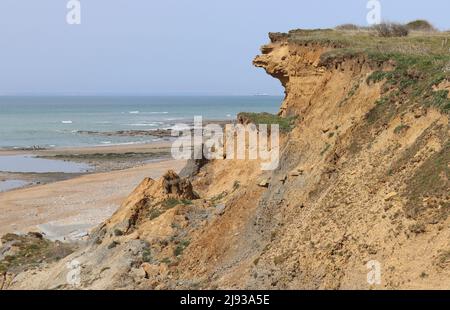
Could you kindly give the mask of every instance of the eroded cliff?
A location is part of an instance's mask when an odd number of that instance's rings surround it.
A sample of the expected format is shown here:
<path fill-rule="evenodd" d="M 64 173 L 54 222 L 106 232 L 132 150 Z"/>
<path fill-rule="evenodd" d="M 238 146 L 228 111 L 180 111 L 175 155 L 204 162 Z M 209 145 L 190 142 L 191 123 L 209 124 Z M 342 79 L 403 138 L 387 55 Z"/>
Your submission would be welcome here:
<path fill-rule="evenodd" d="M 201 288 L 302 289 L 449 288 L 450 264 L 450 165 L 448 72 L 444 68 L 450 61 L 448 55 L 438 49 L 432 64 L 422 50 L 433 47 L 441 38 L 430 38 L 430 43 L 405 51 L 399 50 L 409 43 L 395 44 L 387 39 L 385 43 L 375 38 L 357 38 L 345 32 L 310 32 L 298 30 L 287 34 L 271 34 L 271 42 L 253 62 L 281 81 L 287 92 L 280 109 L 280 116 L 295 118 L 295 126 L 281 136 L 281 157 L 279 167 L 271 172 L 260 171 L 258 160 L 215 160 L 202 165 L 198 174 L 189 179 L 181 179 L 172 172 L 159 181 L 145 180 L 109 221 L 93 232 L 88 246 L 75 252 L 58 263 L 20 274 L 8 282 L 8 288 L 71 288 L 66 282 L 66 264 L 76 258 L 83 265 L 80 288 Z M 378 261 L 381 266 L 381 285 L 367 283 L 368 261 Z M 368 49 L 363 40 L 377 41 L 376 49 Z M 435 70 L 436 64 L 442 65 L 441 73 Z"/>

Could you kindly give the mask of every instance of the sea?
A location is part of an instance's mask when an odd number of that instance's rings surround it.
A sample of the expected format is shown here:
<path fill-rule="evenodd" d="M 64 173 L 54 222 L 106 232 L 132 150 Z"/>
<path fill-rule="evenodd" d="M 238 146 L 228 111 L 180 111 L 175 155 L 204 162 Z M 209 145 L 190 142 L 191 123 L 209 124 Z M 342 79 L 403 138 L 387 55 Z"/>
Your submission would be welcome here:
<path fill-rule="evenodd" d="M 274 113 L 278 111 L 283 98 L 279 96 L 258 95 L 260 96 L 118 96 L 111 97 L 105 96 L 67 96 L 63 97 L 25 96 L 0 96 L 0 149 L 42 148 L 75 147 L 130 144 L 151 143 L 161 138 L 149 136 L 86 134 L 86 131 L 100 133 L 113 133 L 119 131 L 126 131 L 168 129 L 176 127 L 180 124 L 187 124 L 192 123 L 194 116 L 202 116 L 204 120 L 234 120 L 239 112 L 265 112 Z"/>

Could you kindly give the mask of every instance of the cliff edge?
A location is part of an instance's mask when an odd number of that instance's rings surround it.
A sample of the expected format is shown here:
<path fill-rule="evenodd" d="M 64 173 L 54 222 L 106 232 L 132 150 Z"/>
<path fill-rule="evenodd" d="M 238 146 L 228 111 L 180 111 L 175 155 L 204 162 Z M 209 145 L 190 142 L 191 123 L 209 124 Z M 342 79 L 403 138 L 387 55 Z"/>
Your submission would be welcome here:
<path fill-rule="evenodd" d="M 5 288 L 70 288 L 65 281 L 67 263 L 76 259 L 88 267 L 82 267 L 79 288 L 226 289 L 410 289 L 449 289 L 450 263 L 450 182 L 449 99 L 450 63 L 448 33 L 416 35 L 405 38 L 379 38 L 367 33 L 331 30 L 295 30 L 288 33 L 270 34 L 271 42 L 263 47 L 253 64 L 279 80 L 286 89 L 278 118 L 292 120 L 292 126 L 281 135 L 281 157 L 279 167 L 271 172 L 260 171 L 258 160 L 215 160 L 204 163 L 195 176 L 185 180 L 171 172 L 158 181 L 145 180 L 109 221 L 97 228 L 90 237 L 89 244 L 58 262 L 25 271 L 9 279 Z M 379 262 L 381 269 L 381 282 L 377 284 L 367 282 L 368 262 Z"/>

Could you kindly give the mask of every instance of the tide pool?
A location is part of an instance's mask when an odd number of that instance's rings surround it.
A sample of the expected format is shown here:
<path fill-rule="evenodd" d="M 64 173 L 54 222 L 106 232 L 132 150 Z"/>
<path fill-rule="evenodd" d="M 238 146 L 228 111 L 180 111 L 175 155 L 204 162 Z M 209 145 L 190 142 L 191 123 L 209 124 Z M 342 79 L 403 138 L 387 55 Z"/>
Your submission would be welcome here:
<path fill-rule="evenodd" d="M 90 168 L 88 165 L 80 163 L 76 163 L 65 161 L 45 159 L 36 157 L 32 155 L 9 155 L 7 156 L 0 156 L 0 171 L 4 172 L 21 173 L 80 173 L 88 171 Z"/>

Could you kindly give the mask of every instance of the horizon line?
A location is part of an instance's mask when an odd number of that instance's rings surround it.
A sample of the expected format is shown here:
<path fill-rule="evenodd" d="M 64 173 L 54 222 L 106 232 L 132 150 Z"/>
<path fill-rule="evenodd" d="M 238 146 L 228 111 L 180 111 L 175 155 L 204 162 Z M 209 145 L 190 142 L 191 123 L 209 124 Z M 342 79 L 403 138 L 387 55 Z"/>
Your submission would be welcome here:
<path fill-rule="evenodd" d="M 235 93 L 170 93 L 110 93 L 107 92 L 103 93 L 0 93 L 0 98 L 3 97 L 88 97 L 99 97 L 114 96 L 141 97 L 174 96 L 195 96 L 202 97 L 227 96 L 231 97 L 236 96 L 247 96 L 262 97 L 266 96 L 271 97 L 282 97 L 284 94 L 258 93 L 241 93 L 243 94 Z"/>

